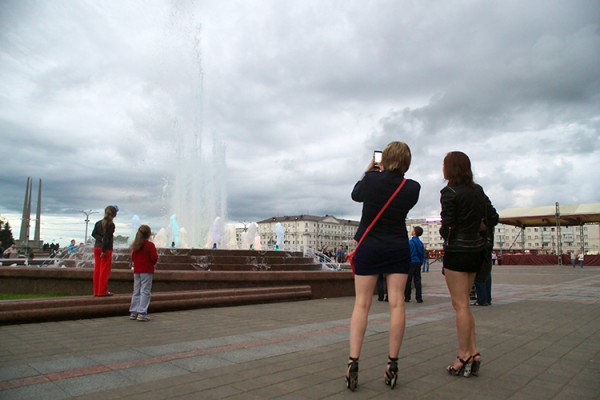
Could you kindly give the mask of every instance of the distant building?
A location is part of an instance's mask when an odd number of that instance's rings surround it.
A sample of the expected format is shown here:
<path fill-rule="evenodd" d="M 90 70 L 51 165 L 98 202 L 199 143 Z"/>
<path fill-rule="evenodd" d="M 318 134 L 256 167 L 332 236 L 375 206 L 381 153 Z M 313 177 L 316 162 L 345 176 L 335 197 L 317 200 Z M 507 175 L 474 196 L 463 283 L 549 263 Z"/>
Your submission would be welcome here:
<path fill-rule="evenodd" d="M 510 225 L 498 224 L 495 229 L 494 242 L 494 250 L 517 252 L 527 251 L 539 254 L 556 254 L 558 246 L 557 242 L 556 227 L 528 227 L 524 229 Z M 573 252 L 580 253 L 583 245 L 587 254 L 596 254 L 600 252 L 600 223 L 586 224 L 582 227 L 576 226 L 560 226 L 562 254 Z M 443 240 L 440 236 L 439 231 L 441 224 L 439 219 L 407 219 L 407 227 L 410 232 L 414 226 L 421 226 L 424 231 L 421 239 L 429 250 L 442 250 Z"/>
<path fill-rule="evenodd" d="M 335 250 L 341 245 L 351 251 L 355 246 L 354 235 L 358 227 L 358 221 L 337 218 L 329 215 L 322 216 L 304 215 L 297 215 L 293 216 L 274 217 L 257 222 L 258 228 L 258 234 L 261 238 L 261 244 L 263 249 L 272 249 L 277 241 L 276 230 L 276 224 L 280 222 L 284 231 L 284 250 L 304 251 L 310 248 L 320 250 L 324 249 Z"/>
<path fill-rule="evenodd" d="M 284 250 L 303 251 L 308 249 L 327 250 L 333 251 L 341 245 L 351 251 L 355 246 L 354 235 L 358 227 L 359 222 L 354 220 L 342 219 L 329 215 L 321 216 L 302 215 L 274 217 L 257 222 L 262 249 L 272 249 L 277 241 L 276 224 L 280 222 L 284 230 Z M 495 229 L 495 250 L 516 252 L 527 251 L 540 254 L 555 254 L 558 247 L 557 242 L 556 227 L 528 227 L 524 229 L 510 225 L 498 224 Z M 600 254 L 600 224 L 593 223 L 582 226 L 561 226 L 561 247 L 563 253 L 580 252 L 583 245 L 587 254 Z M 421 226 L 424 232 L 421 239 L 429 251 L 442 250 L 443 240 L 439 233 L 441 224 L 439 218 L 414 218 L 405 220 L 410 237 L 413 226 Z M 237 242 L 240 248 L 244 229 L 239 227 L 236 231 Z"/>

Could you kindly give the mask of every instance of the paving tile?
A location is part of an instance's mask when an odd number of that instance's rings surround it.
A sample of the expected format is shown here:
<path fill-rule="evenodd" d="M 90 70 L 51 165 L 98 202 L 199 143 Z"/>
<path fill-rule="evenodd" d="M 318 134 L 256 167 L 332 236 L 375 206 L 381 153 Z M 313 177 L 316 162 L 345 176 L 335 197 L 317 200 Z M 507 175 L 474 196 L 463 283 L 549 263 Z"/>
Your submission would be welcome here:
<path fill-rule="evenodd" d="M 455 357 L 457 347 L 454 318 L 444 281 L 439 273 L 426 275 L 425 305 L 409 303 L 407 307 L 407 326 L 400 356 L 399 384 L 393 392 L 382 380 L 388 350 L 388 305 L 374 302 L 361 357 L 358 391 L 351 394 L 345 387 L 344 378 L 348 349 L 348 326 L 354 298 L 342 298 L 162 313 L 154 314 L 152 324 L 130 323 L 127 316 L 0 327 L 0 399 L 145 399 L 299 399 L 382 399 L 395 398 L 445 399 L 484 398 L 491 400 L 600 398 L 600 268 L 574 272 L 554 266 L 504 268 L 494 272 L 494 307 L 472 307 L 476 322 L 478 349 L 484 357 L 479 378 L 450 377 L 443 368 Z"/>

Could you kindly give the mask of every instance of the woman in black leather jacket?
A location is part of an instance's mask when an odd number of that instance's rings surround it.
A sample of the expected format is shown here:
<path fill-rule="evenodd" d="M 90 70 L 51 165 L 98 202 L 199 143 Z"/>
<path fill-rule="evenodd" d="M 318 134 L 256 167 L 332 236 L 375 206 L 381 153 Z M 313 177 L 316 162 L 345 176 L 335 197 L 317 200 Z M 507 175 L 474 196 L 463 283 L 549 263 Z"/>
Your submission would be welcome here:
<path fill-rule="evenodd" d="M 481 357 L 476 348 L 474 319 L 469 307 L 469 292 L 484 261 L 484 255 L 488 250 L 486 244 L 488 227 L 498 224 L 498 215 L 482 187 L 474 183 L 469 156 L 461 152 L 451 152 L 446 155 L 443 165 L 443 173 L 448 185 L 441 190 L 441 223 L 440 234 L 445 239 L 444 246 L 443 270 L 456 316 L 458 343 L 458 351 L 457 360 L 446 368 L 449 374 L 457 376 L 477 376 L 479 372 Z"/>

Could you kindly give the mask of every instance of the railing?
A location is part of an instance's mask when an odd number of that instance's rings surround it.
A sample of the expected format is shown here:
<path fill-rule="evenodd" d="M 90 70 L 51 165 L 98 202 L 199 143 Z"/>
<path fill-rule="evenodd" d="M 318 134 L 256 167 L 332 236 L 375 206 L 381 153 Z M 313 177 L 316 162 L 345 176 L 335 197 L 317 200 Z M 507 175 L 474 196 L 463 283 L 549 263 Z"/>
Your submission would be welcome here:
<path fill-rule="evenodd" d="M 341 264 L 332 259 L 325 254 L 319 251 L 310 248 L 306 250 L 304 255 L 307 257 L 312 257 L 316 263 L 321 264 L 323 270 L 328 270 L 339 271 L 342 269 Z"/>

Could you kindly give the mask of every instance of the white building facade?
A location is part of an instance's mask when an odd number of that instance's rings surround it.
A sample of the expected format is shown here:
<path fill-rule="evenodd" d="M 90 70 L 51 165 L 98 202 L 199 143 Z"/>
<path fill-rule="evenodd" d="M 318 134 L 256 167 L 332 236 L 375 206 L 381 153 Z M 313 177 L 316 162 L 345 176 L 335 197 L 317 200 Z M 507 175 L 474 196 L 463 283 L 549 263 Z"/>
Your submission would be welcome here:
<path fill-rule="evenodd" d="M 525 251 L 540 254 L 557 254 L 560 240 L 561 253 L 580 253 L 583 248 L 586 254 L 598 254 L 600 250 L 600 224 L 588 224 L 581 226 L 561 226 L 559 237 L 557 227 L 528 227 L 524 229 L 510 225 L 498 224 L 495 229 L 494 242 L 494 250 L 501 251 L 521 252 Z M 424 231 L 421 239 L 429 250 L 442 250 L 443 241 L 439 234 L 441 224 L 439 220 L 419 219 L 407 219 L 407 228 L 411 231 L 414 226 L 421 226 Z"/>
<path fill-rule="evenodd" d="M 257 222 L 262 249 L 273 249 L 277 240 L 276 229 L 277 222 L 281 224 L 283 229 L 283 249 L 303 252 L 310 249 L 333 251 L 341 246 L 349 251 L 353 250 L 356 244 L 353 238 L 358 227 L 359 221 L 337 218 L 330 215 L 321 216 L 302 215 L 274 217 Z M 600 254 L 600 223 L 577 226 L 561 226 L 559 236 L 557 227 L 528 227 L 524 229 L 509 225 L 500 224 L 496 226 L 494 247 L 496 251 L 521 252 L 525 251 L 540 254 L 557 254 L 559 245 L 563 254 L 572 252 L 579 253 L 583 248 L 586 254 Z M 416 218 L 406 220 L 409 236 L 414 226 L 421 226 L 424 232 L 421 238 L 427 249 L 434 251 L 443 249 L 443 240 L 440 236 L 439 231 L 441 224 L 439 219 Z M 244 229 L 239 227 L 235 232 L 241 248 L 241 239 Z"/>
<path fill-rule="evenodd" d="M 277 241 L 276 226 L 279 222 L 283 229 L 283 249 L 287 250 L 304 252 L 308 249 L 312 249 L 334 251 L 341 246 L 352 251 L 355 246 L 354 235 L 358 227 L 358 221 L 337 218 L 329 215 L 322 216 L 302 215 L 290 216 L 274 217 L 257 222 L 261 243 L 262 249 L 272 249 Z"/>

